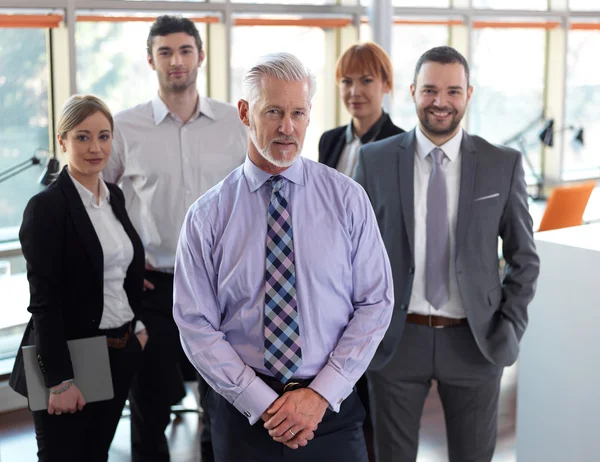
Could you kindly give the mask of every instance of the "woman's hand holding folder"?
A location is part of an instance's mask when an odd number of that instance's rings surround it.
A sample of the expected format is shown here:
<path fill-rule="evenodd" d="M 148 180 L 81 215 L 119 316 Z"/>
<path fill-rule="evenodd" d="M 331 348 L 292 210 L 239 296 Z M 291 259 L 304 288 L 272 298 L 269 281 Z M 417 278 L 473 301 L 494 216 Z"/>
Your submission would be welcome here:
<path fill-rule="evenodd" d="M 81 411 L 86 404 L 86 402 L 78 387 L 72 382 L 65 382 L 50 389 L 50 393 L 48 407 L 48 413 L 51 414 L 61 415 L 63 413 L 74 413 L 78 410 Z"/>

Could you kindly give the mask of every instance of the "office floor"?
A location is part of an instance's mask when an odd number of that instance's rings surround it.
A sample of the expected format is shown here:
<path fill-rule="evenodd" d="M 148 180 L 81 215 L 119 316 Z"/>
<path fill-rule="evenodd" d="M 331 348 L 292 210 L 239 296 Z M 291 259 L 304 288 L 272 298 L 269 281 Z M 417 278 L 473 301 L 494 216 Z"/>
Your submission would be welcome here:
<path fill-rule="evenodd" d="M 32 421 L 28 411 L 18 411 L 0 416 L 0 462 L 36 462 L 36 445 Z M 516 462 L 515 451 L 516 390 L 517 374 L 516 365 L 504 371 L 500 401 L 498 445 L 493 462 Z M 434 386 L 426 402 L 423 417 L 418 462 L 443 462 L 447 457 L 444 420 L 440 402 Z M 170 424 L 167 431 L 173 462 L 199 462 L 199 426 L 197 414 L 186 413 Z M 129 462 L 129 418 L 122 417 L 110 454 L 109 462 Z M 192 406 L 196 400 L 191 392 L 183 403 L 187 406 Z"/>

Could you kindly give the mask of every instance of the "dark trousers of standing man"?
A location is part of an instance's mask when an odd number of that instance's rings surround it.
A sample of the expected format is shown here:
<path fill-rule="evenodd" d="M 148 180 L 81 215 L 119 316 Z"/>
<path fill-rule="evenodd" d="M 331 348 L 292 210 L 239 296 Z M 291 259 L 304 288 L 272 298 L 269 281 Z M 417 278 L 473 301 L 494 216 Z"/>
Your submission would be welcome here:
<path fill-rule="evenodd" d="M 417 457 L 419 429 L 425 400 L 433 380 L 437 381 L 438 390 L 444 410 L 450 462 L 491 462 L 497 438 L 498 401 L 502 368 L 489 362 L 481 353 L 468 325 L 439 328 L 407 323 L 395 353 L 390 361 L 382 370 L 369 373 L 372 413 L 374 422 L 377 462 L 414 462 Z"/>
<path fill-rule="evenodd" d="M 170 460 L 169 451 L 165 430 L 170 421 L 171 406 L 184 398 L 186 394 L 181 367 L 181 362 L 185 357 L 182 350 L 178 329 L 172 317 L 173 297 L 173 275 L 154 271 L 146 271 L 146 278 L 155 286 L 154 290 L 148 290 L 144 292 L 142 319 L 148 331 L 149 339 L 144 351 L 141 366 L 132 384 L 130 395 L 132 462 L 165 462 Z"/>
<path fill-rule="evenodd" d="M 123 339 L 125 332 L 128 332 L 125 345 L 117 348 L 109 347 L 109 357 L 114 395 L 113 399 L 86 404 L 83 409 L 72 414 L 66 413 L 49 415 L 46 410 L 32 412 L 38 448 L 38 461 L 43 462 L 107 462 L 108 452 L 121 416 L 133 375 L 141 360 L 142 354 L 141 347 L 130 326 L 125 329 L 121 328 L 98 331 L 98 335 L 107 335 L 107 337 Z"/>
<path fill-rule="evenodd" d="M 342 404 L 338 414 L 328 409 L 319 425 L 314 438 L 306 446 L 293 450 L 280 443 L 275 442 L 264 427 L 264 422 L 260 420 L 252 426 L 248 423 L 248 419 L 223 397 L 211 389 L 208 393 L 206 401 L 211 421 L 213 451 L 216 462 L 368 462 L 362 426 L 365 416 L 364 408 L 355 390 Z"/>

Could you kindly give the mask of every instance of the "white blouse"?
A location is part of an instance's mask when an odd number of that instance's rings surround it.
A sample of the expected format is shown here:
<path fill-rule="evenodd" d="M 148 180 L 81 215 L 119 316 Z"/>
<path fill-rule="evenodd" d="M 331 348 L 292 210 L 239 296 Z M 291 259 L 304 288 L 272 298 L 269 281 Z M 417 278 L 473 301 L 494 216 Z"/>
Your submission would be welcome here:
<path fill-rule="evenodd" d="M 115 215 L 110 204 L 110 193 L 104 181 L 100 178 L 100 199 L 98 205 L 95 195 L 76 180 L 69 174 L 80 196 L 100 242 L 103 254 L 104 282 L 103 286 L 104 304 L 99 329 L 111 329 L 119 327 L 134 319 L 134 313 L 130 305 L 123 285 L 128 268 L 133 258 L 133 245 L 122 224 Z M 136 333 L 144 329 L 143 325 L 139 320 L 135 328 Z"/>

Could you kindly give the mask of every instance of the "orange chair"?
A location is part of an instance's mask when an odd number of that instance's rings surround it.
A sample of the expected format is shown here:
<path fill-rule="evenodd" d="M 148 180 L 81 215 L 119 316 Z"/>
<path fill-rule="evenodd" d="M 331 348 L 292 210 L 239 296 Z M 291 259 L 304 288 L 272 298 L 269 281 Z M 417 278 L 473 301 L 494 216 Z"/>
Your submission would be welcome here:
<path fill-rule="evenodd" d="M 548 200 L 538 231 L 543 231 L 582 225 L 583 217 L 590 196 L 596 185 L 596 181 L 589 181 L 581 184 L 559 186 L 553 190 Z"/>

